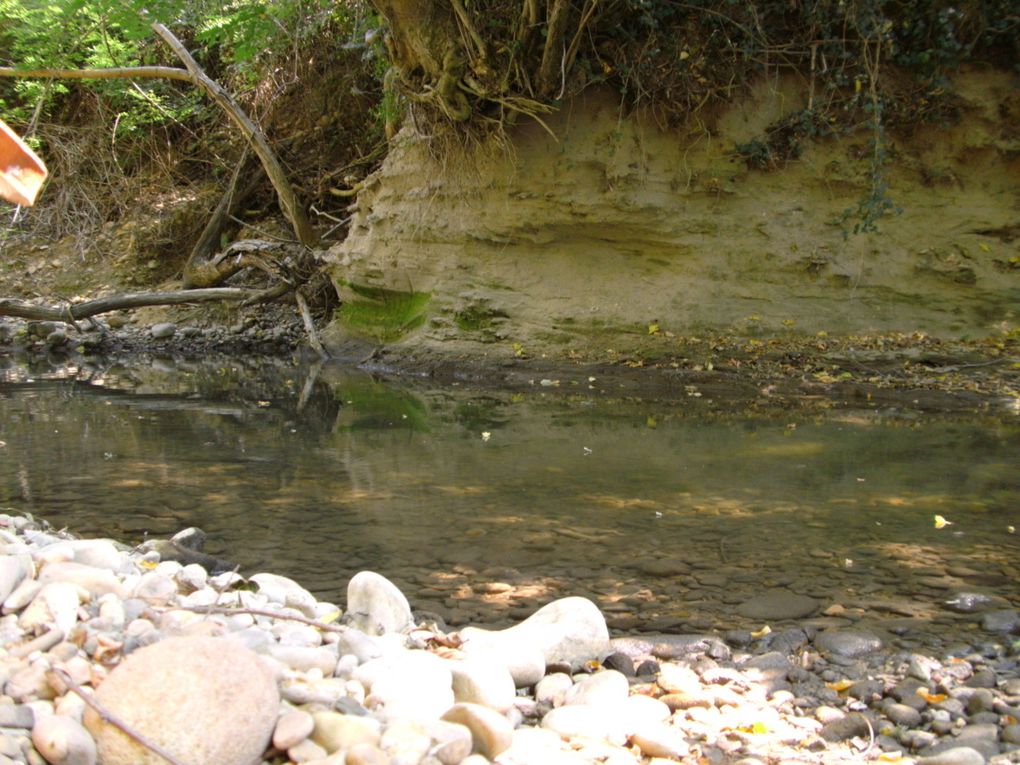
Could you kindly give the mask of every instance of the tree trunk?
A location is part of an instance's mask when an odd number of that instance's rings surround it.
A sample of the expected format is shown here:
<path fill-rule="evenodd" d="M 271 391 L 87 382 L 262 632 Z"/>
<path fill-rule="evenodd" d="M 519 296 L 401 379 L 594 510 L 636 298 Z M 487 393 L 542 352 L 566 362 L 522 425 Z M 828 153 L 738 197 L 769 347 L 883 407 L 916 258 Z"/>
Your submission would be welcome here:
<path fill-rule="evenodd" d="M 431 0 L 373 0 L 376 7 L 388 22 L 391 59 L 402 80 L 419 93 L 431 93 L 436 100 L 436 105 L 454 121 L 465 121 L 470 117 L 471 109 L 464 92 L 459 87 L 465 69 L 465 57 L 455 15 L 447 4 Z"/>

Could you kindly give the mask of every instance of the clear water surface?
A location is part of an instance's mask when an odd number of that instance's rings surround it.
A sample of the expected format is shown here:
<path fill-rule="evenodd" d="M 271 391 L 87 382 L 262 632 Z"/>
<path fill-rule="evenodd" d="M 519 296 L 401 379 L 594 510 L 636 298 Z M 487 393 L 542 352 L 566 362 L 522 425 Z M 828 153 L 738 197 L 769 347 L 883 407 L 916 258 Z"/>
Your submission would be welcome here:
<path fill-rule="evenodd" d="M 974 618 L 945 606 L 958 592 L 981 592 L 1020 605 L 1020 419 L 1014 414 L 961 415 L 839 404 L 782 411 L 688 395 L 673 401 L 620 400 L 589 390 L 588 383 L 516 393 L 386 382 L 361 373 L 254 360 L 249 362 L 161 363 L 145 368 L 30 370 L 13 366 L 0 374 L 0 508 L 31 513 L 83 536 L 107 536 L 132 544 L 194 525 L 209 533 L 208 551 L 238 564 L 244 574 L 266 569 L 293 577 L 320 596 L 342 604 L 347 580 L 360 569 L 378 570 L 401 586 L 414 606 L 456 623 L 502 623 L 521 618 L 555 597 L 579 593 L 594 598 L 618 630 L 687 630 L 761 627 L 739 616 L 739 604 L 770 590 L 791 591 L 819 598 L 819 624 L 872 620 L 901 633 L 972 630 Z"/>

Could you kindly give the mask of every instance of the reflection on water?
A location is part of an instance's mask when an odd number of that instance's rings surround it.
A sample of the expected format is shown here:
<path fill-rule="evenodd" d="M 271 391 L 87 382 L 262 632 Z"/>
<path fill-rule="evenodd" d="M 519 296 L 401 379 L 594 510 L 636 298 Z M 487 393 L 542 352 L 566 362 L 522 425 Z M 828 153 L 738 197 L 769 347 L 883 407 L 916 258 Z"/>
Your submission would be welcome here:
<path fill-rule="evenodd" d="M 743 626 L 733 606 L 768 588 L 783 587 L 820 598 L 833 621 L 869 617 L 965 625 L 942 605 L 953 591 L 976 590 L 1016 599 L 1020 540 L 1008 527 L 1020 526 L 1020 424 L 1010 415 L 982 418 L 840 408 L 741 416 L 739 402 L 609 400 L 557 392 L 511 393 L 401 387 L 356 374 L 264 362 L 248 370 L 235 363 L 66 373 L 37 380 L 15 369 L 0 386 L 0 505 L 35 514 L 84 535 L 109 536 L 131 542 L 196 525 L 210 533 L 209 552 L 239 563 L 247 573 L 261 568 L 290 575 L 324 597 L 342 602 L 346 582 L 355 571 L 372 568 L 396 580 L 416 606 L 455 622 L 520 618 L 551 598 L 580 593 L 598 600 L 615 626 L 624 629 L 698 629 Z M 954 525 L 936 529 L 935 513 Z"/>

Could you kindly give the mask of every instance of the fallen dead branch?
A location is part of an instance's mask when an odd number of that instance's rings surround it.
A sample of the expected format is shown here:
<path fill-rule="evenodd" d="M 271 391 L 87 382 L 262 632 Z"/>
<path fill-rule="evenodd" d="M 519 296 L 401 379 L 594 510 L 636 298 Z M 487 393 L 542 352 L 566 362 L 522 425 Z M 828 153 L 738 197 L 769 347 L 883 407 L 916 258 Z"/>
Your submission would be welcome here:
<path fill-rule="evenodd" d="M 0 299 L 0 316 L 9 316 L 32 320 L 59 321 L 71 324 L 106 312 L 159 305 L 175 305 L 225 300 L 242 301 L 248 304 L 262 302 L 279 296 L 280 290 L 276 287 L 266 290 L 255 290 L 223 287 L 216 288 L 120 294 L 61 306 L 40 305 L 17 299 Z M 286 284 L 286 289 L 292 288 Z"/>

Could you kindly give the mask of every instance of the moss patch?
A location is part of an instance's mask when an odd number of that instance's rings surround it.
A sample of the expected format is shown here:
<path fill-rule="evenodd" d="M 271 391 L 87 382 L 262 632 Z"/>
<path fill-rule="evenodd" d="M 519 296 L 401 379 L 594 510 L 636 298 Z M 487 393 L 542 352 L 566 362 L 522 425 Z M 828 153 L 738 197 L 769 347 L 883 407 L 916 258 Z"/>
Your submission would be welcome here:
<path fill-rule="evenodd" d="M 337 317 L 341 325 L 351 333 L 385 343 L 396 342 L 423 324 L 426 318 L 426 310 L 432 294 L 423 292 L 407 292 L 347 283 L 346 285 L 358 298 L 343 303 L 338 310 Z"/>

